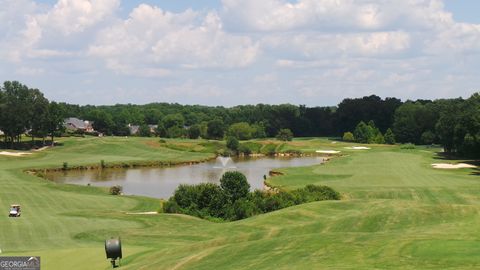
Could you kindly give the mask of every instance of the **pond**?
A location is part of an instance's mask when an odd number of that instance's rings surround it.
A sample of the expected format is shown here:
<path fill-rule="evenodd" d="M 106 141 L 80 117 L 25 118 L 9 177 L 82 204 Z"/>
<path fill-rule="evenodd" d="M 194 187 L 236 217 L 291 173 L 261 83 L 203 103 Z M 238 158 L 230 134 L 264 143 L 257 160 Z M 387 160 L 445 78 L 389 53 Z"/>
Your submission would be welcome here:
<path fill-rule="evenodd" d="M 140 195 L 165 199 L 169 198 L 180 184 L 196 184 L 208 182 L 219 184 L 219 180 L 225 171 L 239 171 L 246 175 L 252 190 L 257 189 L 263 189 L 264 174 L 268 176 L 270 170 L 278 168 L 309 166 L 322 163 L 324 158 L 318 157 L 287 157 L 237 158 L 232 159 L 220 157 L 215 160 L 199 164 L 159 168 L 114 169 L 105 169 L 77 171 L 75 170 L 63 172 L 49 172 L 46 177 L 54 182 L 82 185 L 88 185 L 108 187 L 120 184 L 123 188 L 123 193 L 129 195 Z"/>

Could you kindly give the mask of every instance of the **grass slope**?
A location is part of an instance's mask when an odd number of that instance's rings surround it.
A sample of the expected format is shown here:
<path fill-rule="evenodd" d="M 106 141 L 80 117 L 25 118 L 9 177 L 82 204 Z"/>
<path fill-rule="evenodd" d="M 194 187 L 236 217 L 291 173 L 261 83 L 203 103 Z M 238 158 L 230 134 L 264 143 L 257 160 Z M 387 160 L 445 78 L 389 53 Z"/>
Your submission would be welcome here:
<path fill-rule="evenodd" d="M 114 197 L 97 188 L 52 184 L 21 172 L 26 168 L 60 167 L 64 161 L 72 165 L 97 164 L 102 159 L 108 162 L 120 162 L 150 160 L 172 160 L 177 161 L 198 160 L 211 157 L 209 153 L 182 151 L 183 147 L 199 147 L 204 141 L 168 141 L 169 148 L 156 143 L 156 139 L 91 138 L 87 139 L 67 139 L 64 146 L 20 158 L 0 157 L 0 209 L 7 213 L 9 203 L 21 203 L 24 211 L 22 218 L 12 219 L 0 214 L 0 247 L 5 255 L 41 255 L 44 269 L 109 269 L 109 264 L 104 257 L 103 242 L 106 237 L 120 235 L 123 241 L 125 258 L 121 269 L 394 269 L 471 269 L 480 267 L 480 220 L 479 179 L 469 169 L 454 171 L 435 170 L 429 167 L 435 157 L 433 149 L 402 150 L 398 147 L 374 146 L 372 150 L 358 151 L 344 149 L 349 144 L 337 143 L 323 139 L 297 140 L 281 146 L 282 151 L 295 150 L 310 152 L 317 150 L 340 150 L 346 155 L 319 166 L 286 169 L 284 176 L 269 179 L 270 183 L 286 189 L 292 189 L 309 184 L 329 185 L 344 194 L 344 200 L 306 204 L 232 223 L 214 223 L 186 216 L 176 215 L 139 216 L 126 215 L 125 211 L 150 211 L 159 208 L 156 200 L 138 197 Z"/>

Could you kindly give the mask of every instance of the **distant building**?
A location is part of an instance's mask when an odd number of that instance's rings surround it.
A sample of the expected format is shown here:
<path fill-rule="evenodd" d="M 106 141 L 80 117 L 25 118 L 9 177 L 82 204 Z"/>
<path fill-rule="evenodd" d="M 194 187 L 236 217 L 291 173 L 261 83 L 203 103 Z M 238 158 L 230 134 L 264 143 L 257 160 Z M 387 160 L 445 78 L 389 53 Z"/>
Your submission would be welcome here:
<path fill-rule="evenodd" d="M 158 125 L 148 125 L 149 129 L 150 127 L 150 132 L 153 133 L 155 133 L 157 128 L 158 128 Z"/>
<path fill-rule="evenodd" d="M 134 125 L 128 124 L 128 127 L 130 131 L 130 135 L 136 135 L 140 132 L 139 131 L 140 126 L 138 125 Z"/>
<path fill-rule="evenodd" d="M 128 127 L 130 131 L 130 135 L 138 135 L 139 133 L 140 127 L 141 126 L 137 125 L 128 124 Z M 149 128 L 151 133 L 155 133 L 156 129 L 157 129 L 158 125 L 148 125 Z"/>
<path fill-rule="evenodd" d="M 64 125 L 67 130 L 72 131 L 81 131 L 89 133 L 94 132 L 93 123 L 93 122 L 72 117 L 64 120 Z"/>

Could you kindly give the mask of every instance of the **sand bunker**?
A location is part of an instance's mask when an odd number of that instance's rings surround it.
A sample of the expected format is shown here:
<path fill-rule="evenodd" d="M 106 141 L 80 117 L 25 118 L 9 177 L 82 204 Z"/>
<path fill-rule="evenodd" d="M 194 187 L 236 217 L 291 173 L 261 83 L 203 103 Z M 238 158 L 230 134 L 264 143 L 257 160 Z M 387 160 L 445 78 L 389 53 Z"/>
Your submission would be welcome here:
<path fill-rule="evenodd" d="M 372 148 L 360 146 L 355 146 L 357 147 L 345 147 L 345 149 L 356 150 L 368 150 Z"/>
<path fill-rule="evenodd" d="M 156 215 L 159 213 L 157 212 L 136 212 L 134 213 L 127 213 L 125 214 L 132 215 Z"/>
<path fill-rule="evenodd" d="M 476 166 L 464 163 L 455 164 L 437 163 L 435 164 L 431 164 L 433 168 L 438 169 L 454 169 L 471 168 L 476 168 Z"/>
<path fill-rule="evenodd" d="M 341 153 L 341 151 L 329 150 L 317 150 L 316 153 L 329 154 L 337 154 Z"/>
<path fill-rule="evenodd" d="M 0 155 L 8 156 L 19 157 L 26 155 L 30 155 L 33 153 L 21 152 L 10 152 L 2 151 L 1 153 L 0 151 Z"/>

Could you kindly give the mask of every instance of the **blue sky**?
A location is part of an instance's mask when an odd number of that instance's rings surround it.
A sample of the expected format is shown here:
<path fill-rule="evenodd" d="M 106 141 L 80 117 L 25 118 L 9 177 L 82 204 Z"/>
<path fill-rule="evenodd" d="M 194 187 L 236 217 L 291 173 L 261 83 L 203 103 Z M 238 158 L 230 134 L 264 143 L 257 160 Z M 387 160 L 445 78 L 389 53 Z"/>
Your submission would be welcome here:
<path fill-rule="evenodd" d="M 459 21 L 474 23 L 480 23 L 480 18 L 479 14 L 480 8 L 480 1 L 474 0 L 446 0 L 445 5 L 447 10 L 453 13 L 454 18 Z"/>
<path fill-rule="evenodd" d="M 341 1 L 318 0 L 193 0 L 58 0 L 0 0 L 0 80 L 18 80 L 30 86 L 41 89 L 49 99 L 84 104 L 97 104 L 171 102 L 231 106 L 239 104 L 272 103 L 289 103 L 313 106 L 335 105 L 344 98 L 375 94 L 385 97 L 394 96 L 404 99 L 429 98 L 467 97 L 480 89 L 480 17 L 476 14 L 480 9 L 480 1 L 444 0 L 393 1 L 373 0 Z"/>

